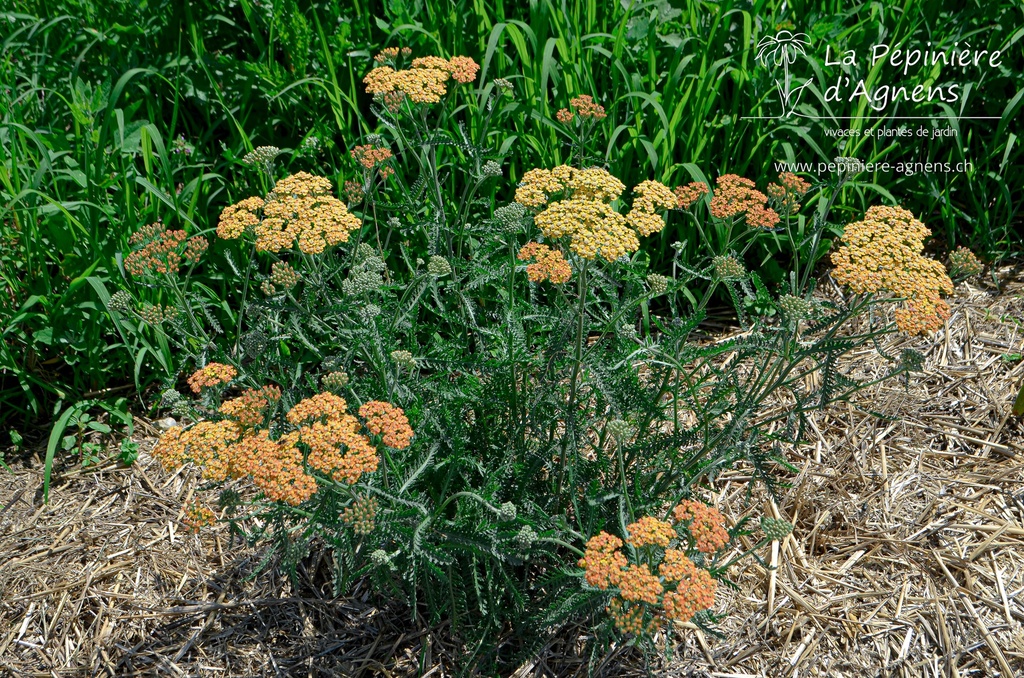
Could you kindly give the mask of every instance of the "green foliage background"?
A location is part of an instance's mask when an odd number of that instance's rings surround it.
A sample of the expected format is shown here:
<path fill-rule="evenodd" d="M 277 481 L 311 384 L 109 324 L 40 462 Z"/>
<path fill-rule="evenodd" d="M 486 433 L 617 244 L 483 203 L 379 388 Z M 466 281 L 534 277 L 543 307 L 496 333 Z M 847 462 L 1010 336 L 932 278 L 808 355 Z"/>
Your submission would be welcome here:
<path fill-rule="evenodd" d="M 1020 2 L 837 2 L 679 2 L 504 2 L 481 0 L 391 0 L 386 2 L 312 3 L 293 0 L 222 2 L 5 2 L 0 3 L 0 276 L 0 423 L 25 426 L 85 398 L 111 399 L 176 369 L 169 347 L 119 334 L 104 309 L 106 297 L 124 281 L 118 254 L 136 229 L 157 220 L 200 234 L 212 230 L 221 207 L 264 188 L 239 159 L 257 145 L 276 145 L 288 151 L 278 159 L 279 173 L 309 169 L 341 183 L 356 172 L 347 152 L 376 127 L 361 81 L 378 49 L 388 45 L 411 46 L 416 54 L 465 54 L 482 64 L 480 85 L 502 76 L 515 82 L 518 108 L 507 128 L 495 132 L 507 179 L 494 197 L 502 205 L 525 170 L 565 162 L 570 148 L 553 115 L 576 94 L 590 93 L 609 110 L 600 132 L 609 170 L 630 186 L 650 177 L 672 185 L 730 172 L 764 183 L 775 178 L 772 161 L 827 161 L 840 154 L 868 161 L 972 161 L 973 169 L 963 174 L 866 175 L 844 191 L 836 206 L 840 222 L 856 218 L 869 204 L 898 201 L 933 228 L 939 248 L 967 243 L 998 259 L 1020 242 L 1021 157 L 1019 120 L 1024 91 L 1023 12 Z M 838 71 L 822 69 L 825 45 L 863 55 L 850 74 L 881 86 L 887 72 L 870 68 L 865 56 L 875 42 L 931 42 L 936 49 L 969 42 L 973 49 L 1003 49 L 1003 65 L 996 70 L 928 73 L 933 80 L 972 83 L 962 108 L 898 106 L 889 113 L 944 116 L 961 134 L 943 141 L 861 138 L 842 149 L 823 130 L 843 123 L 806 119 L 743 119 L 777 113 L 774 73 L 755 62 L 757 41 L 781 28 L 809 33 L 809 57 L 794 66 L 828 84 Z M 226 314 L 235 291 L 227 264 L 198 270 L 202 283 L 223 299 Z M 870 112 L 859 102 L 828 108 L 813 88 L 798 109 L 807 115 L 859 116 Z M 669 228 L 660 237 L 661 262 L 668 267 L 671 242 L 695 236 Z M 311 134 L 326 142 L 322 153 L 310 157 L 291 153 Z M 862 130 L 887 123 L 878 117 L 848 121 L 850 127 Z M 770 252 L 753 252 L 765 271 L 773 268 Z M 956 115 L 993 116 L 994 120 L 958 121 Z"/>

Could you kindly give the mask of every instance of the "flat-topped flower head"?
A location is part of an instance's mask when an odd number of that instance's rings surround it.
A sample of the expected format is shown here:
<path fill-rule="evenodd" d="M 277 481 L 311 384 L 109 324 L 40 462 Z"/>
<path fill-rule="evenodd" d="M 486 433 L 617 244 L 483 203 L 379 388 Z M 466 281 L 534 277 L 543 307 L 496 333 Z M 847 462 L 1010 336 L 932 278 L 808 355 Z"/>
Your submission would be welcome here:
<path fill-rule="evenodd" d="M 360 407 L 358 414 L 366 420 L 366 428 L 373 434 L 381 435 L 385 445 L 394 449 L 404 449 L 410 446 L 413 435 L 413 431 L 403 410 L 388 403 L 380 401 L 369 401 Z"/>
<path fill-rule="evenodd" d="M 647 236 L 662 230 L 664 223 L 660 213 L 673 208 L 677 206 L 677 198 L 667 186 L 655 181 L 645 180 L 633 188 L 634 199 L 632 207 L 626 216 L 628 224 L 641 236 Z"/>
<path fill-rule="evenodd" d="M 219 238 L 235 239 L 250 232 L 254 234 L 256 251 L 279 252 L 296 247 L 305 254 L 320 254 L 327 248 L 348 241 L 350 233 L 361 226 L 360 220 L 349 212 L 346 204 L 332 195 L 332 185 L 329 179 L 300 172 L 278 181 L 266 200 L 256 197 L 248 198 L 228 207 L 222 212 L 217 231 Z"/>
<path fill-rule="evenodd" d="M 622 571 L 617 585 L 620 591 L 620 596 L 626 601 L 641 601 L 653 605 L 658 603 L 658 599 L 664 588 L 659 578 L 652 573 L 646 564 L 632 564 Z"/>
<path fill-rule="evenodd" d="M 269 431 L 264 429 L 243 438 L 229 448 L 236 472 L 235 477 L 251 476 L 254 485 L 261 490 L 267 499 L 297 506 L 315 494 L 318 488 L 315 478 L 304 471 L 302 452 L 296 448 L 294 438 L 286 436 L 277 441 L 269 439 Z"/>
<path fill-rule="evenodd" d="M 705 553 L 715 553 L 729 542 L 729 535 L 725 528 L 725 517 L 718 509 L 706 505 L 696 500 L 684 500 L 673 509 L 673 518 L 678 523 L 684 523 L 692 538 L 698 551 Z"/>
<path fill-rule="evenodd" d="M 674 591 L 667 592 L 663 597 L 662 604 L 666 616 L 670 619 L 682 622 L 689 621 L 699 611 L 711 608 L 714 604 L 717 583 L 707 570 L 694 568 L 687 576 L 680 580 Z"/>
<path fill-rule="evenodd" d="M 578 561 L 578 565 L 585 569 L 585 579 L 590 585 L 600 589 L 606 589 L 619 583 L 622 573 L 628 564 L 626 559 L 619 549 L 623 546 L 622 540 L 605 532 L 602 532 L 590 539 L 587 543 L 584 557 Z"/>
<path fill-rule="evenodd" d="M 674 193 L 676 197 L 676 209 L 689 209 L 702 197 L 711 191 L 705 182 L 691 182 L 687 184 L 679 186 L 674 189 Z"/>
<path fill-rule="evenodd" d="M 950 313 L 949 306 L 939 295 L 953 293 L 953 284 L 941 263 L 922 255 L 924 240 L 932 233 L 912 213 L 899 207 L 875 206 L 868 209 L 862 220 L 847 225 L 842 236 L 843 246 L 831 255 L 835 280 L 858 294 L 872 294 L 885 291 L 907 298 L 903 306 L 895 312 L 896 326 L 908 334 L 924 334 L 941 328 Z"/>
<path fill-rule="evenodd" d="M 371 171 L 377 169 L 382 177 L 387 177 L 394 173 L 394 169 L 385 164 L 394 157 L 391 150 L 385 147 L 372 144 L 358 145 L 350 151 L 351 157 L 357 161 L 365 170 Z"/>
<path fill-rule="evenodd" d="M 579 564 L 589 585 L 604 590 L 614 588 L 618 590 L 607 609 L 619 631 L 631 633 L 652 632 L 658 628 L 658 622 L 641 623 L 652 612 L 655 618 L 688 621 L 697 613 L 713 606 L 717 584 L 710 572 L 697 566 L 688 554 L 694 547 L 686 547 L 686 541 L 678 548 L 667 547 L 679 536 L 673 523 L 646 516 L 627 526 L 630 545 L 638 549 L 647 546 L 656 546 L 656 550 L 633 552 L 640 561 L 631 563 L 623 552 L 623 540 L 602 531 L 587 542 L 585 553 Z M 683 502 L 674 513 L 677 518 L 697 524 L 702 522 L 715 511 L 698 502 Z M 651 555 L 656 560 L 650 566 L 646 561 Z M 657 575 L 651 570 L 656 566 Z"/>
<path fill-rule="evenodd" d="M 570 100 L 570 105 L 581 118 L 599 120 L 606 118 L 606 113 L 604 107 L 594 101 L 592 96 L 583 94 Z"/>
<path fill-rule="evenodd" d="M 768 197 L 756 189 L 753 181 L 733 174 L 728 174 L 718 177 L 714 194 L 712 198 L 710 209 L 713 216 L 720 219 L 728 219 L 743 216 L 748 225 L 759 228 L 770 229 L 775 227 L 780 221 L 779 215 L 773 210 L 767 207 Z"/>
<path fill-rule="evenodd" d="M 248 389 L 244 391 L 237 397 L 223 402 L 218 410 L 221 414 L 234 420 L 243 428 L 252 428 L 264 423 L 267 410 L 281 399 L 281 390 L 278 386 L 269 385 L 258 389 Z"/>
<path fill-rule="evenodd" d="M 472 58 L 464 56 L 454 56 L 449 59 L 450 72 L 453 79 L 460 83 L 466 84 L 474 81 L 481 67 Z"/>
<path fill-rule="evenodd" d="M 784 172 L 779 175 L 779 183 L 772 183 L 768 185 L 767 192 L 771 202 L 780 214 L 793 214 L 800 210 L 799 200 L 810 190 L 810 184 L 791 172 Z"/>
<path fill-rule="evenodd" d="M 626 216 L 620 213 L 611 205 L 625 190 L 624 184 L 605 170 L 598 168 L 578 169 L 565 165 L 550 169 L 534 169 L 525 173 L 516 193 L 516 202 L 537 211 L 533 220 L 545 237 L 552 240 L 568 237 L 570 249 L 582 258 L 593 259 L 599 256 L 610 262 L 639 249 L 639 238 L 661 230 L 665 224 L 659 212 L 674 206 L 677 200 L 669 189 L 658 182 L 644 181 L 634 189 L 633 207 Z"/>
<path fill-rule="evenodd" d="M 254 227 L 257 251 L 278 252 L 291 248 L 297 244 L 299 250 L 306 254 L 320 254 L 328 247 L 337 245 L 348 241 L 350 232 L 361 226 L 360 220 L 349 212 L 345 203 L 330 194 L 332 187 L 330 180 L 300 172 L 279 181 L 263 206 L 263 220 Z"/>
<path fill-rule="evenodd" d="M 187 380 L 190 387 L 194 393 L 201 393 L 204 388 L 211 388 L 228 383 L 237 376 L 237 369 L 230 365 L 215 362 L 210 363 L 194 372 Z"/>
<path fill-rule="evenodd" d="M 217 229 L 217 236 L 223 239 L 237 239 L 247 232 L 251 232 L 254 227 L 259 223 L 264 200 L 258 197 L 250 197 L 224 209 L 221 213 Z"/>
<path fill-rule="evenodd" d="M 292 407 L 286 415 L 287 422 L 297 425 L 323 419 L 337 418 L 347 413 L 347 403 L 343 398 L 331 393 L 320 393 L 303 400 Z"/>
<path fill-rule="evenodd" d="M 626 526 L 629 536 L 628 543 L 637 548 L 649 545 L 656 545 L 664 548 L 677 536 L 673 524 L 650 516 L 644 516 L 637 521 Z"/>
<path fill-rule="evenodd" d="M 169 230 L 160 222 L 141 228 L 129 238 L 129 242 L 134 248 L 125 258 L 125 269 L 133 276 L 161 274 L 176 275 L 184 263 L 196 264 L 208 247 L 208 241 L 202 236 L 189 236 L 182 230 Z"/>
<path fill-rule="evenodd" d="M 520 261 L 534 261 L 526 266 L 527 277 L 533 282 L 542 282 L 550 280 L 552 283 L 559 284 L 566 282 L 571 278 L 572 270 L 569 264 L 565 259 L 561 251 L 552 249 L 542 243 L 530 242 L 521 248 L 517 256 Z"/>
<path fill-rule="evenodd" d="M 211 509 L 202 505 L 197 502 L 193 502 L 185 507 L 182 522 L 190 532 L 198 532 L 201 528 L 213 525 L 217 522 L 215 515 Z"/>
<path fill-rule="evenodd" d="M 437 104 L 447 92 L 446 82 L 451 79 L 464 84 L 475 80 L 480 66 L 470 57 L 456 56 L 449 59 L 433 56 L 414 58 L 410 69 L 397 70 L 389 65 L 383 65 L 373 69 L 365 76 L 363 81 L 366 85 L 366 92 L 386 102 L 387 97 L 399 93 L 413 103 Z"/>
<path fill-rule="evenodd" d="M 302 443 L 308 450 L 307 461 L 309 466 L 338 482 L 353 484 L 364 474 L 377 470 L 379 459 L 376 450 L 367 437 L 361 433 L 358 419 L 351 414 L 339 414 L 304 425 L 290 435 L 296 444 Z"/>

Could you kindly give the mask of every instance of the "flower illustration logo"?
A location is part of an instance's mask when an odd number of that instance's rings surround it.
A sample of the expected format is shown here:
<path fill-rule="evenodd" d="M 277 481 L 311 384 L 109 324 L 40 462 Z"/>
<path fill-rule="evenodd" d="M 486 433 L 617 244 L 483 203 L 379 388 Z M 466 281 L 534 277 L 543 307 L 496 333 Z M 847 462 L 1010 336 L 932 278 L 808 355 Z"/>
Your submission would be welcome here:
<path fill-rule="evenodd" d="M 774 80 L 782 101 L 782 113 L 779 117 L 787 117 L 793 114 L 803 89 L 811 82 L 806 80 L 803 84 L 795 86 L 789 68 L 796 60 L 798 55 L 807 55 L 804 48 L 809 44 L 807 33 L 794 33 L 788 30 L 781 30 L 773 36 L 766 36 L 759 41 L 756 59 L 767 67 L 770 61 L 775 67 L 782 66 L 783 72 L 782 81 Z"/>

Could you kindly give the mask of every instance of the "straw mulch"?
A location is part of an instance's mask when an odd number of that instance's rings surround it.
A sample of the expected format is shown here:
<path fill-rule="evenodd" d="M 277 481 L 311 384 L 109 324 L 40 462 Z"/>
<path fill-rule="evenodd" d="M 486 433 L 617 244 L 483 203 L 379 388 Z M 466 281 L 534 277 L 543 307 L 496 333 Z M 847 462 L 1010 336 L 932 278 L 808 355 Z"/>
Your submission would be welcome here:
<path fill-rule="evenodd" d="M 992 289 L 960 285 L 948 328 L 927 339 L 894 339 L 886 348 L 916 347 L 926 354 L 925 373 L 904 384 L 890 381 L 816 417 L 811 445 L 792 450 L 790 459 L 801 473 L 780 477 L 788 483 L 773 500 L 761 489 L 749 498 L 742 468 L 717 481 L 715 501 L 730 516 L 773 514 L 791 520 L 797 528 L 779 547 L 761 549 L 769 569 L 749 559 L 732 572 L 739 590 L 719 589 L 722 639 L 687 628 L 671 640 L 672 658 L 658 658 L 650 668 L 655 675 L 716 677 L 763 676 L 1023 676 L 1024 665 L 1024 432 L 1010 409 L 1024 370 L 1024 362 L 1003 357 L 1023 352 L 1024 284 L 1010 281 L 998 296 Z M 0 676 L 448 676 L 456 669 L 450 658 L 458 655 L 444 629 L 409 619 L 406 609 L 381 609 L 363 586 L 338 599 L 331 592 L 330 564 L 314 553 L 301 564 L 295 585 L 274 568 L 260 568 L 265 552 L 242 545 L 221 524 L 196 536 L 184 532 L 178 521 L 195 484 L 181 473 L 168 475 L 145 453 L 157 432 L 141 421 L 143 454 L 133 467 L 107 463 L 89 469 L 67 468 L 57 475 L 49 504 L 42 504 L 40 464 L 27 464 L 0 475 Z M 585 675 L 585 662 L 575 656 L 571 633 L 516 672 L 516 677 Z M 607 676 L 645 675 L 644 663 L 626 647 L 598 671 Z M 869 351 L 850 360 L 847 370 L 865 377 L 885 368 Z"/>
<path fill-rule="evenodd" d="M 692 632 L 676 650 L 685 658 L 675 663 L 675 675 L 730 677 L 753 676 L 962 676 L 1024 677 L 1024 430 L 1020 420 L 1010 412 L 1024 373 L 1024 285 L 1016 281 L 1005 284 L 999 294 L 988 288 L 961 284 L 946 329 L 926 339 L 899 337 L 883 343 L 890 355 L 910 346 L 925 354 L 925 372 L 912 377 L 908 386 L 893 380 L 859 393 L 855 399 L 816 416 L 810 445 L 792 451 L 789 459 L 801 472 L 784 478 L 790 486 L 779 491 L 776 502 L 762 492 L 748 500 L 741 470 L 718 484 L 718 504 L 727 514 L 782 517 L 795 524 L 794 534 L 761 553 L 772 569 L 751 561 L 733 577 L 740 589 L 721 596 L 716 609 L 730 616 L 720 625 L 724 640 Z M 864 378 L 877 374 L 885 367 L 867 354 L 851 360 L 846 371 Z"/>

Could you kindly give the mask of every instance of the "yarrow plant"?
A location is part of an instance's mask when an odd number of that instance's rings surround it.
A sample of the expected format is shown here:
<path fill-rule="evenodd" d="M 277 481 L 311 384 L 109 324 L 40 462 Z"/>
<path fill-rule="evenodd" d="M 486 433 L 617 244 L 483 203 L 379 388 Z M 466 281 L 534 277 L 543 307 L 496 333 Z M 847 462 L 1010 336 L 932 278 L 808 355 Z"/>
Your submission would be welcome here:
<path fill-rule="evenodd" d="M 512 81 L 478 82 L 481 70 L 470 57 L 417 57 L 402 48 L 387 47 L 364 78 L 379 128 L 350 145 L 349 174 L 330 179 L 307 172 L 264 177 L 261 189 L 225 207 L 216 226 L 216 246 L 156 228 L 137 241 L 139 271 L 161 306 L 148 311 L 131 287 L 111 298 L 112 316 L 153 320 L 119 325 L 172 348 L 161 402 L 183 425 L 164 434 L 153 453 L 169 469 L 192 466 L 206 487 L 221 489 L 218 517 L 253 542 L 274 543 L 282 566 L 291 572 L 310 549 L 329 549 L 339 595 L 361 576 L 434 621 L 447 620 L 465 643 L 464 666 L 493 674 L 519 665 L 529 649 L 574 621 L 596 623 L 593 651 L 619 641 L 649 643 L 650 632 L 688 621 L 713 628 L 716 590 L 738 558 L 754 555 L 781 526 L 748 550 L 736 547 L 744 528 L 703 503 L 722 471 L 740 463 L 771 489 L 791 447 L 802 443 L 811 414 L 871 384 L 840 372 L 840 358 L 891 330 L 878 326 L 849 338 L 844 327 L 877 303 L 868 292 L 833 303 L 813 299 L 810 271 L 825 238 L 829 201 L 845 179 L 781 176 L 762 193 L 752 181 L 733 175 L 673 187 L 651 178 L 630 187 L 582 149 L 565 164 L 521 171 L 507 159 L 507 119 L 518 110 Z M 724 289 L 748 331 L 725 345 L 706 347 L 690 340 L 712 296 Z M 786 239 L 800 247 L 787 289 L 776 295 L 747 265 L 747 255 Z M 581 149 L 618 121 L 592 97 L 574 97 L 559 129 Z M 651 251 L 675 219 L 700 238 L 677 244 L 671 271 L 651 268 Z M 241 292 L 231 308 L 190 274 L 200 266 L 213 267 Z M 908 354 L 875 381 L 907 373 L 920 365 Z M 191 528 L 210 523 L 212 514 L 192 508 L 183 517 Z M 191 367 L 180 385 L 173 359 Z"/>

